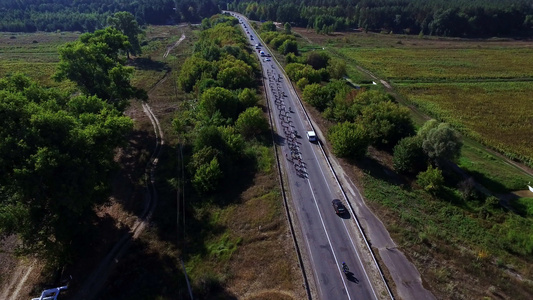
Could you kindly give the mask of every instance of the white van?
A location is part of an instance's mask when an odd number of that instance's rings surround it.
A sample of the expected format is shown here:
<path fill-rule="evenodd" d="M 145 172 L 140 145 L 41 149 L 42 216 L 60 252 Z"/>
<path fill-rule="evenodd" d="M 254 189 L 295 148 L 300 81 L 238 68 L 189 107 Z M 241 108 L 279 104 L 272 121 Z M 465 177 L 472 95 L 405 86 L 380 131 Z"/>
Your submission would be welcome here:
<path fill-rule="evenodd" d="M 315 142 L 317 141 L 317 137 L 315 132 L 313 131 L 307 131 L 307 136 L 309 141 L 311 142 Z"/>

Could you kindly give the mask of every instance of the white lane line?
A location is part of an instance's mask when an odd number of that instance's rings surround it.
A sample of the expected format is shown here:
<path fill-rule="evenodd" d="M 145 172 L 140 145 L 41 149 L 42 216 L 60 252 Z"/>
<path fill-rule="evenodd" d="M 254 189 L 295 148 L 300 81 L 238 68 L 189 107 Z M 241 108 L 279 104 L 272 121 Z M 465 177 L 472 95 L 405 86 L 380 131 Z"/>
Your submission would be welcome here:
<path fill-rule="evenodd" d="M 349 238 L 353 249 L 356 254 L 357 257 L 362 270 L 368 282 L 373 294 L 375 299 L 379 299 L 378 298 L 375 291 L 373 286 L 363 265 L 361 258 L 349 232 L 348 231 L 346 224 L 346 222 L 342 221 L 343 225 L 345 229 L 345 231 Z M 321 173 L 323 178 L 326 183 L 328 182 L 326 178 L 326 176 L 322 167 L 314 150 L 315 149 L 312 149 L 312 153 L 313 153 L 315 157 L 315 161 L 316 161 Z M 329 184 L 326 184 L 329 192 L 332 195 L 334 195 L 331 190 Z M 314 197 L 314 192 L 313 195 Z"/>
<path fill-rule="evenodd" d="M 335 261 L 337 266 L 339 265 L 339 261 L 336 255 L 334 250 L 327 230 L 319 208 L 318 205 L 317 200 L 314 193 L 309 180 L 307 180 L 307 182 L 311 191 L 315 205 L 321 221 L 322 226 L 327 238 L 329 246 L 332 252 Z M 338 271 L 343 283 L 348 299 L 352 300 L 351 299 L 349 291 L 347 287 L 345 279 L 340 269 L 341 268 L 337 268 Z"/>
<path fill-rule="evenodd" d="M 346 225 L 346 222 L 343 221 L 342 223 L 343 223 L 345 230 L 349 238 L 355 253 L 356 253 L 358 260 L 359 263 L 363 271 L 364 275 L 369 283 L 375 299 L 379 299 L 378 298 L 375 291 L 373 286 L 370 282 L 370 280 L 366 271 L 366 270 L 363 265 L 362 260 L 355 246 L 351 236 L 348 231 L 348 229 Z"/>

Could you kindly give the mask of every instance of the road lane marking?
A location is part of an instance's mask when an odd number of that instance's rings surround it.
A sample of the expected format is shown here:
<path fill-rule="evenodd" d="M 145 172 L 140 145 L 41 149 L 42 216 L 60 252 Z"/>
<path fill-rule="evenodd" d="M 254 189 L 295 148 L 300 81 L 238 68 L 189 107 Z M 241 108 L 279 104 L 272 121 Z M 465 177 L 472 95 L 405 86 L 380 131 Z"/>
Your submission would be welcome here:
<path fill-rule="evenodd" d="M 346 222 L 342 221 L 343 225 L 348 236 L 350 240 L 350 242 L 358 259 L 360 265 L 367 280 L 369 284 L 375 299 L 379 299 L 378 298 L 375 291 L 373 286 L 363 265 L 361 258 L 355 245 L 350 234 L 347 229 Z M 323 178 L 326 183 L 328 182 L 324 171 L 322 167 L 314 150 L 313 148 L 312 151 L 313 155 L 314 154 L 315 158 Z M 329 184 L 327 184 L 328 190 L 331 195 L 334 195 L 331 190 Z"/>
<path fill-rule="evenodd" d="M 323 221 L 322 215 L 318 206 L 317 200 L 314 193 L 309 180 L 307 180 L 307 182 L 311 191 L 313 198 L 322 226 L 327 238 L 329 247 L 332 252 L 337 267 L 339 264 L 339 261 L 336 254 L 335 255 L 335 250 L 334 250 L 327 230 L 325 226 L 324 219 Z M 347 287 L 345 279 L 340 269 L 341 268 L 336 267 L 340 276 L 342 280 L 348 299 L 352 300 L 351 299 L 349 291 Z"/>

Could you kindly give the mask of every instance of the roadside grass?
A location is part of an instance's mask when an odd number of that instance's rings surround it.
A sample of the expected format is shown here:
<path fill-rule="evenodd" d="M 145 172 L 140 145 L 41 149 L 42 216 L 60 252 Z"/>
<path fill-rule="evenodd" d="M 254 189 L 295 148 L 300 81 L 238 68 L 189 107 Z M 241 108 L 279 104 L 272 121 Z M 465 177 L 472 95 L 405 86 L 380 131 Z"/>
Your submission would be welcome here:
<path fill-rule="evenodd" d="M 527 189 L 526 183 L 533 181 L 533 177 L 509 163 L 497 154 L 488 152 L 477 142 L 470 140 L 464 140 L 460 158 L 457 165 L 474 177 L 476 181 L 495 193 L 507 193 L 511 191 Z"/>
<path fill-rule="evenodd" d="M 533 118 L 531 114 L 533 110 L 533 103 L 530 98 L 533 91 L 533 82 L 492 82 L 490 83 L 432 83 L 410 84 L 396 84 L 397 90 L 421 110 L 437 119 L 448 122 L 465 134 L 495 149 L 509 157 L 519 159 L 533 164 L 533 150 L 530 143 L 533 132 Z"/>
<path fill-rule="evenodd" d="M 533 218 L 533 198 L 531 197 L 522 197 L 524 198 L 519 198 L 515 200 L 510 201 L 510 205 L 521 215 L 529 218 Z"/>
<path fill-rule="evenodd" d="M 461 299 L 475 296 L 498 297 L 511 297 L 515 299 L 528 299 L 533 291 L 533 287 L 525 280 L 520 280 L 512 275 L 509 270 L 515 270 L 526 277 L 533 275 L 529 267 L 531 260 L 531 252 L 519 254 L 513 252 L 520 246 L 512 246 L 513 243 L 530 243 L 527 231 L 533 224 L 533 218 L 519 220 L 516 215 L 504 211 L 499 208 L 489 208 L 477 202 L 460 204 L 461 201 L 452 189 L 441 193 L 441 198 L 434 198 L 421 190 L 401 188 L 388 182 L 364 175 L 364 193 L 374 211 L 381 215 L 390 216 L 382 219 L 388 227 L 393 238 L 415 263 L 425 281 L 431 285 L 431 289 L 438 298 Z M 470 206 L 472 210 L 466 211 L 460 206 Z M 476 284 L 466 284 L 474 279 Z"/>

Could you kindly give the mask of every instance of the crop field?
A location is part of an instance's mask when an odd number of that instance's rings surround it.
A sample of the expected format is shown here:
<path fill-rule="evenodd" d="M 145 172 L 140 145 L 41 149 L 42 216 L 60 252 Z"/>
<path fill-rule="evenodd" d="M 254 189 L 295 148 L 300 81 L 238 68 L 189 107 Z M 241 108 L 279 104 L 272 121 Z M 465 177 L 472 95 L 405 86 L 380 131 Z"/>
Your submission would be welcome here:
<path fill-rule="evenodd" d="M 394 47 L 382 48 L 351 47 L 347 48 L 343 47 L 338 50 L 347 57 L 352 58 L 365 68 L 373 71 L 382 77 L 393 82 L 406 80 L 421 81 L 452 81 L 494 79 L 529 78 L 533 75 L 533 52 L 531 48 L 507 48 L 503 47 L 489 48 L 477 48 L 455 49 L 421 48 L 398 45 Z"/>
<path fill-rule="evenodd" d="M 466 133 L 510 156 L 514 153 L 519 157 L 531 160 L 533 156 L 533 150 L 530 143 L 533 132 L 533 102 L 531 98 L 533 91 L 533 82 L 484 82 L 482 83 L 446 83 L 396 84 L 397 89 L 411 101 L 424 111 L 439 119 L 445 120 Z"/>
<path fill-rule="evenodd" d="M 533 161 L 533 151 L 528 143 L 533 135 L 533 118 L 530 113 L 533 108 L 531 97 L 533 89 L 533 45 L 525 41 L 496 39 L 478 40 L 434 38 L 369 33 L 339 34 L 324 39 L 307 33 L 307 37 L 314 42 L 318 41 L 326 44 L 335 56 L 345 58 L 349 65 L 357 64 L 390 82 L 404 99 L 414 104 L 427 114 L 450 123 L 465 134 L 512 158 L 517 158 L 531 165 Z"/>
<path fill-rule="evenodd" d="M 55 66 L 59 59 L 57 48 L 64 43 L 76 40 L 80 33 L 65 32 L 55 33 L 43 33 L 26 33 L 0 33 L 0 77 L 12 74 L 15 72 L 21 72 L 36 80 L 42 84 L 49 86 L 56 86 L 59 85 L 50 78 L 56 70 Z"/>

